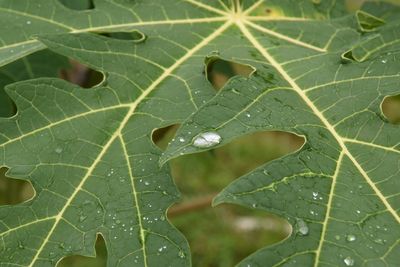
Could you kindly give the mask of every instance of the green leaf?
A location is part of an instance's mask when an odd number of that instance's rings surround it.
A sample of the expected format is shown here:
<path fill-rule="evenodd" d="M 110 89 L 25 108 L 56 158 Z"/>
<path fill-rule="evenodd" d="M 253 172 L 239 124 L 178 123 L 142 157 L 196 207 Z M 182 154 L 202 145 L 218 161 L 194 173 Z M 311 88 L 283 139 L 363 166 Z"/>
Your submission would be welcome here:
<path fill-rule="evenodd" d="M 157 0 L 150 3 L 143 2 L 115 0 L 111 1 L 94 1 L 95 9 L 84 11 L 74 10 L 66 7 L 57 0 L 45 0 L 23 1 L 0 0 L 0 24 L 5 26 L 0 28 L 1 41 L 0 46 L 0 66 L 13 61 L 26 55 L 45 48 L 43 44 L 35 40 L 35 36 L 42 34 L 79 33 L 86 32 L 116 32 L 147 29 L 151 29 L 158 25 L 174 25 L 187 24 L 191 22 L 195 24 L 226 20 L 217 8 L 222 8 L 218 3 L 210 10 L 199 7 L 196 1 Z M 211 11 L 216 9 L 218 12 Z"/>
<path fill-rule="evenodd" d="M 237 24 L 245 40 L 241 47 L 258 62 L 252 64 L 258 71 L 249 79 L 235 78 L 213 99 L 203 106 L 183 124 L 176 136 L 188 141 L 182 143 L 176 140 L 172 142 L 162 158 L 162 162 L 180 155 L 204 151 L 206 146 L 198 144 L 206 142 L 212 147 L 223 145 L 240 136 L 262 130 L 276 130 L 287 131 L 306 137 L 306 144 L 296 153 L 264 165 L 229 185 L 215 200 L 213 204 L 232 203 L 276 213 L 288 219 L 293 227 L 293 234 L 281 244 L 261 250 L 242 262 L 239 266 L 396 266 L 400 260 L 398 238 L 400 233 L 398 163 L 400 159 L 400 132 L 398 127 L 387 122 L 382 113 L 380 105 L 385 96 L 398 94 L 400 89 L 400 77 L 399 44 L 392 43 L 391 52 L 360 64 L 340 62 L 340 58 L 346 42 L 351 45 L 357 37 L 355 32 L 351 33 L 351 22 L 346 26 L 345 21 L 332 20 L 325 22 L 301 22 L 287 26 L 285 36 L 289 37 L 296 27 L 302 29 L 301 40 L 310 40 L 305 43 L 290 41 L 278 47 L 271 44 L 269 30 L 283 25 L 277 22 L 254 25 L 248 22 Z M 378 31 L 381 36 L 391 36 L 387 33 L 398 25 L 393 24 Z M 330 36 L 329 45 L 322 46 L 324 34 Z M 204 133 L 216 135 L 221 138 L 205 137 Z M 335 29 L 335 33 L 330 33 L 328 25 Z M 360 41 L 368 40 L 369 35 L 365 35 Z M 398 36 L 392 34 L 391 39 L 398 40 Z M 311 32 L 309 27 L 320 28 Z"/>
<path fill-rule="evenodd" d="M 57 79 L 38 79 L 7 86 L 7 92 L 17 105 L 18 116 L 0 120 L 0 164 L 9 168 L 8 177 L 29 180 L 37 191 L 35 197 L 24 204 L 0 207 L 0 263 L 5 266 L 53 266 L 64 257 L 71 255 L 95 256 L 94 243 L 97 234 L 103 235 L 108 251 L 108 266 L 191 266 L 190 252 L 186 240 L 166 219 L 166 210 L 180 197 L 166 166 L 158 164 L 182 154 L 197 152 L 226 143 L 242 135 L 262 130 L 278 130 L 292 132 L 306 137 L 306 144 L 298 152 L 262 166 L 228 186 L 215 200 L 215 204 L 229 202 L 278 214 L 288 219 L 295 231 L 287 240 L 270 248 L 262 249 L 242 262 L 241 266 L 347 266 L 367 264 L 395 266 L 399 259 L 398 179 L 399 127 L 387 123 L 379 108 L 384 96 L 397 94 L 400 85 L 398 52 L 368 60 L 364 63 L 344 62 L 340 55 L 392 26 L 392 19 L 372 33 L 360 34 L 357 16 L 346 14 L 344 3 L 337 1 L 259 1 L 157 0 L 153 1 L 95 0 L 93 10 L 78 11 L 68 9 L 55 0 L 10 1 L 0 0 L 1 37 L 0 65 L 46 47 L 55 52 L 74 59 L 105 74 L 104 82 L 94 88 L 86 90 Z M 253 66 L 257 71 L 249 78 L 233 78 L 217 96 L 203 73 L 207 59 L 217 54 L 221 58 Z M 185 122 L 164 155 L 152 142 L 151 135 L 155 129 Z M 141 33 L 144 38 L 123 40 L 118 32 Z M 108 37 L 94 33 L 106 33 Z"/>

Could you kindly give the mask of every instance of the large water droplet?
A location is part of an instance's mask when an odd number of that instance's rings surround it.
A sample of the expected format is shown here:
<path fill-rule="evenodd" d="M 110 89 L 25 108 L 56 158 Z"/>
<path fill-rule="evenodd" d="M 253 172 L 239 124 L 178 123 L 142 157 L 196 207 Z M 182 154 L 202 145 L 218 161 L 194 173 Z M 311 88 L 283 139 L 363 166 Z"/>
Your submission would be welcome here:
<path fill-rule="evenodd" d="M 352 257 L 347 257 L 344 259 L 344 264 L 345 262 L 346 266 L 353 266 L 355 262 L 354 259 L 350 258 Z"/>
<path fill-rule="evenodd" d="M 219 144 L 220 144 L 222 138 L 221 137 L 218 133 L 214 132 L 204 132 L 206 133 L 202 133 L 195 137 L 193 141 L 193 146 L 200 148 L 207 148 L 215 146 Z"/>
<path fill-rule="evenodd" d="M 298 233 L 299 233 L 304 236 L 308 234 L 309 233 L 309 229 L 307 223 L 300 219 L 297 221 L 297 225 Z"/>

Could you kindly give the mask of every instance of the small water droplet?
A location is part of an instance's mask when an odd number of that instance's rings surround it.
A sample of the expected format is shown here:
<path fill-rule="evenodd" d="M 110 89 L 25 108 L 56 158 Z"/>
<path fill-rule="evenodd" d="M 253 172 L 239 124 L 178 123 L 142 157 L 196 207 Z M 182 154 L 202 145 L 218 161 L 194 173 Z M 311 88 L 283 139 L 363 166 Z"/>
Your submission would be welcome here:
<path fill-rule="evenodd" d="M 352 242 L 356 240 L 356 236 L 351 234 L 347 235 L 346 239 L 348 242 Z"/>
<path fill-rule="evenodd" d="M 378 239 L 374 239 L 374 242 L 378 244 L 383 245 L 385 242 L 386 241 L 380 238 L 376 238 Z"/>
<path fill-rule="evenodd" d="M 252 115 L 248 113 L 247 112 L 246 117 L 250 118 L 251 116 Z"/>
<path fill-rule="evenodd" d="M 31 23 L 31 21 L 26 21 L 26 24 L 30 25 Z"/>
<path fill-rule="evenodd" d="M 55 150 L 55 151 L 57 154 L 61 154 L 63 150 L 61 147 L 57 147 Z"/>
<path fill-rule="evenodd" d="M 335 235 L 335 239 L 338 240 L 342 239 L 341 238 L 340 235 Z"/>
<path fill-rule="evenodd" d="M 384 64 L 386 64 L 388 60 L 387 59 L 383 59 L 380 61 Z"/>
<path fill-rule="evenodd" d="M 207 148 L 215 146 L 219 144 L 220 144 L 222 138 L 221 137 L 218 133 L 214 132 L 204 132 L 206 133 L 202 133 L 195 137 L 193 141 L 193 146 L 200 148 Z"/>
<path fill-rule="evenodd" d="M 185 253 L 181 250 L 180 252 L 179 250 L 178 256 L 181 258 L 185 258 Z"/>
<path fill-rule="evenodd" d="M 344 259 L 344 264 L 345 262 L 346 266 L 353 266 L 355 262 L 354 259 L 350 258 L 352 257 L 347 257 Z"/>
<path fill-rule="evenodd" d="M 185 139 L 181 137 L 180 136 L 179 140 L 181 143 L 185 142 Z"/>

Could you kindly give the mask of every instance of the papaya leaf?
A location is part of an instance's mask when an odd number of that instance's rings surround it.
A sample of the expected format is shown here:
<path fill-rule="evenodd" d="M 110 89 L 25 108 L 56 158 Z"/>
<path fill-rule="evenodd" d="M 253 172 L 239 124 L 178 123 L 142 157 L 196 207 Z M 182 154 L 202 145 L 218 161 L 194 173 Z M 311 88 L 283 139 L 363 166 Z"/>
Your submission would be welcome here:
<path fill-rule="evenodd" d="M 0 0 L 0 22 L 5 26 L 1 28 L 0 66 L 45 48 L 74 59 L 104 74 L 103 82 L 90 90 L 53 78 L 42 78 L 8 85 L 6 91 L 17 105 L 18 115 L 0 120 L 0 165 L 10 169 L 6 176 L 31 182 L 36 192 L 32 199 L 22 204 L 0 207 L 0 266 L 54 266 L 63 258 L 70 255 L 95 256 L 94 243 L 98 234 L 104 237 L 108 253 L 107 266 L 191 266 L 190 252 L 186 240 L 168 221 L 166 211 L 180 197 L 165 161 L 183 154 L 194 153 L 222 145 L 242 135 L 262 130 L 287 131 L 306 137 L 306 144 L 295 153 L 267 164 L 242 177 L 222 191 L 213 203 L 233 203 L 274 213 L 287 218 L 293 227 L 293 234 L 277 246 L 262 249 L 243 261 L 239 266 L 363 266 L 396 265 L 399 261 L 398 169 L 400 136 L 398 126 L 387 123 L 380 108 L 383 97 L 398 94 L 400 82 L 398 53 L 394 44 L 390 54 L 377 54 L 361 63 L 342 59 L 343 54 L 391 26 L 396 21 L 391 18 L 371 32 L 360 32 L 359 16 L 347 13 L 344 2 L 332 0 L 321 1 L 207 0 L 94 0 L 88 10 L 72 10 L 56 0 L 40 0 L 22 1 Z M 216 56 L 255 68 L 250 78 L 234 77 L 217 95 L 205 75 L 207 59 Z M 156 129 L 182 123 L 182 127 L 165 153 L 153 144 L 151 136 Z"/>

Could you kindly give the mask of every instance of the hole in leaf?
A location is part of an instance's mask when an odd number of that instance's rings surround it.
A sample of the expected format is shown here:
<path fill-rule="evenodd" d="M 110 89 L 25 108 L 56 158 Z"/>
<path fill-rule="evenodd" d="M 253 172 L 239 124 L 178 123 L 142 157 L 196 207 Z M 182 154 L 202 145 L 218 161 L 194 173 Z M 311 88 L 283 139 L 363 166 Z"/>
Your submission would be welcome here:
<path fill-rule="evenodd" d="M 27 201 L 33 197 L 35 193 L 31 183 L 23 180 L 15 179 L 10 178 L 6 176 L 7 168 L 0 168 L 0 205 L 15 205 Z"/>
<path fill-rule="evenodd" d="M 67 69 L 62 69 L 60 72 L 60 77 L 65 80 L 69 82 L 77 85 L 84 88 L 92 88 L 99 85 L 103 82 L 105 78 L 104 74 L 100 72 L 90 68 L 74 60 L 70 60 L 71 63 L 71 67 Z"/>
<path fill-rule="evenodd" d="M 123 40 L 134 41 L 138 43 L 140 42 L 144 42 L 146 39 L 146 35 L 139 31 L 135 30 L 136 31 L 124 32 L 114 32 L 104 33 L 100 34 L 109 38 L 120 40 Z"/>
<path fill-rule="evenodd" d="M 193 213 L 188 213 L 173 217 L 171 221 L 184 235 L 188 239 L 192 254 L 192 258 L 193 266 L 236 266 L 236 264 L 259 249 L 285 239 L 291 233 L 291 226 L 284 220 L 276 216 L 259 211 L 253 211 L 234 205 L 229 205 L 225 204 L 212 209 L 206 209 Z"/>
<path fill-rule="evenodd" d="M 78 10 L 78 11 L 94 9 L 94 4 L 92 0 L 59 0 L 60 3 L 64 6 L 70 9 L 74 10 Z"/>
<path fill-rule="evenodd" d="M 154 130 L 152 134 L 152 139 L 153 143 L 157 146 L 163 151 L 166 149 L 169 143 L 173 138 L 180 125 L 176 124 L 172 125 L 170 125 L 165 127 Z"/>
<path fill-rule="evenodd" d="M 107 257 L 107 250 L 105 242 L 103 237 L 100 233 L 99 235 L 98 233 L 95 247 L 96 253 L 96 258 L 81 256 L 69 256 L 61 260 L 57 265 L 57 267 L 106 267 Z"/>
<path fill-rule="evenodd" d="M 400 124 L 400 94 L 398 95 L 386 97 L 382 103 L 382 109 L 383 113 L 388 120 L 390 122 L 394 124 Z"/>
<path fill-rule="evenodd" d="M 359 27 L 359 30 L 363 32 L 370 32 L 376 30 L 376 28 L 377 28 L 385 24 L 385 21 L 381 19 L 363 11 L 360 10 L 356 12 L 356 16 Z"/>
<path fill-rule="evenodd" d="M 4 89 L 4 87 L 0 85 L 0 117 L 10 117 L 16 114 L 16 107 L 14 103 L 11 99 L 7 94 Z"/>
<path fill-rule="evenodd" d="M 269 161 L 298 150 L 305 143 L 305 139 L 294 134 L 281 132 L 259 132 L 239 138 L 231 143 L 219 148 L 201 153 L 188 155 L 174 159 L 170 162 L 174 179 L 183 196 L 183 201 L 169 208 L 168 214 L 174 225 L 188 238 L 193 255 L 194 266 L 233 266 L 248 255 L 265 246 L 279 241 L 290 235 L 291 227 L 286 220 L 259 210 L 252 210 L 233 205 L 225 204 L 212 208 L 211 201 L 220 191 L 235 179 Z M 213 236 L 212 240 L 208 236 Z"/>
<path fill-rule="evenodd" d="M 238 75 L 246 77 L 249 77 L 255 70 L 253 67 L 231 61 L 224 60 L 216 56 L 211 56 L 206 59 L 206 74 L 207 78 L 216 90 L 220 90 L 228 81 L 231 78 Z"/>
<path fill-rule="evenodd" d="M 35 78 L 52 77 L 59 77 L 59 71 L 60 69 L 69 67 L 69 63 L 67 58 L 63 56 L 47 50 L 44 50 L 27 56 L 21 59 L 1 67 L 0 70 L 0 117 L 10 117 L 16 114 L 16 108 L 14 103 L 4 90 L 6 86 L 15 82 L 18 82 Z"/>
<path fill-rule="evenodd" d="M 353 52 L 354 51 L 350 50 L 342 54 L 341 58 L 341 62 L 344 64 L 349 63 L 353 61 L 359 61 L 353 56 Z"/>

